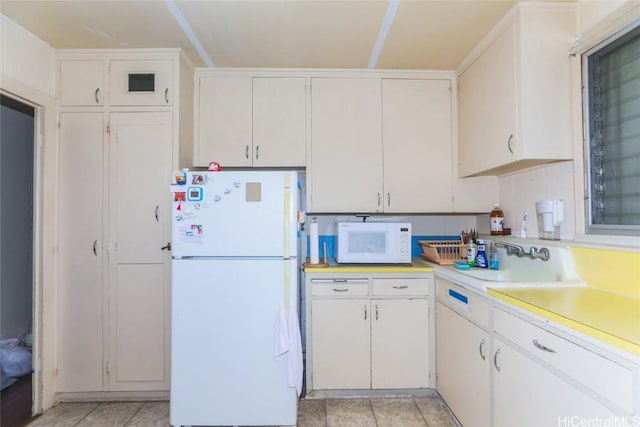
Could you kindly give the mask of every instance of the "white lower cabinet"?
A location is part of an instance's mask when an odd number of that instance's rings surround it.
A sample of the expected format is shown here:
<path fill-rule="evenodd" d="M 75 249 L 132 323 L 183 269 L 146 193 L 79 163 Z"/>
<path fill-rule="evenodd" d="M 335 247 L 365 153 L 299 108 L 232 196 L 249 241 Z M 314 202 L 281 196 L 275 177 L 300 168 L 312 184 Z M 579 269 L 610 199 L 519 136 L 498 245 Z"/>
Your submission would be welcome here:
<path fill-rule="evenodd" d="M 487 332 L 438 301 L 436 305 L 436 335 L 437 389 L 463 426 L 488 426 L 490 422 L 490 395 L 488 391 L 490 387 L 490 338 Z"/>
<path fill-rule="evenodd" d="M 431 331 L 429 291 L 432 281 L 428 276 L 422 278 L 382 277 L 373 274 L 350 277 L 343 274 L 332 277 L 307 273 L 306 282 L 307 295 L 311 295 L 311 303 L 307 310 L 307 391 L 322 390 L 409 389 L 432 387 L 431 378 L 430 336 Z"/>
<path fill-rule="evenodd" d="M 436 355 L 437 389 L 463 426 L 526 427 L 585 425 L 605 425 L 629 422 L 637 419 L 638 397 L 636 383 L 640 366 L 633 362 L 628 362 L 597 347 L 581 345 L 571 340 L 572 336 L 556 331 L 547 323 L 538 322 L 534 317 L 499 300 L 477 294 L 456 283 L 436 277 Z"/>
<path fill-rule="evenodd" d="M 489 307 L 486 300 L 446 280 L 436 277 L 436 382 L 438 391 L 461 423 L 465 426 L 485 427 L 490 425 L 490 335 L 488 331 L 489 317 Z"/>
<path fill-rule="evenodd" d="M 427 388 L 429 385 L 428 328 L 429 322 L 428 318 L 429 310 L 427 299 L 375 299 L 371 300 L 372 317 L 371 322 L 371 389 Z"/>
<path fill-rule="evenodd" d="M 532 426 L 531 427 L 569 425 L 577 420 L 612 420 L 617 415 L 593 398 L 557 376 L 543 365 L 496 337 L 494 343 L 493 363 L 494 367 L 493 382 L 493 407 L 494 427 Z"/>
<path fill-rule="evenodd" d="M 313 299 L 312 304 L 313 325 L 312 329 L 313 343 L 313 389 L 370 389 L 370 323 L 369 318 L 370 308 L 368 299 Z"/>

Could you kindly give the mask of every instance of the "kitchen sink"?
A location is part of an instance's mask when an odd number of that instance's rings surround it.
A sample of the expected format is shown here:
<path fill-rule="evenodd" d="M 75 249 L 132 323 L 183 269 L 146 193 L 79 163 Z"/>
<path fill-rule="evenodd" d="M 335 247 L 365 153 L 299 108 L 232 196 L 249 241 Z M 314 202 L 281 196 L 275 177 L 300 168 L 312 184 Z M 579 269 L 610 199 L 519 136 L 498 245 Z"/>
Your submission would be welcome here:
<path fill-rule="evenodd" d="M 553 282 L 562 281 L 559 273 L 551 271 L 546 271 L 542 269 L 513 269 L 499 270 L 477 269 L 459 271 L 462 273 L 484 281 L 509 282 Z"/>

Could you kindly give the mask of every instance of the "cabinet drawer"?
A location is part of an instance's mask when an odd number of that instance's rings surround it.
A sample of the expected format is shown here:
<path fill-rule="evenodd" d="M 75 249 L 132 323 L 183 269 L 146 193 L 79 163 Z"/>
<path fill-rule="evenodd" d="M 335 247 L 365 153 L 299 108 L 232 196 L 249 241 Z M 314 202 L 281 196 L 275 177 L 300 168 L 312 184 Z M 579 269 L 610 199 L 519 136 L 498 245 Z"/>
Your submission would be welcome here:
<path fill-rule="evenodd" d="M 494 331 L 520 346 L 532 355 L 538 358 L 567 375 L 574 380 L 583 384 L 601 396 L 630 412 L 633 410 L 633 375 L 632 371 L 618 364 L 532 324 L 520 318 L 498 309 L 494 309 Z"/>
<path fill-rule="evenodd" d="M 429 279 L 413 279 L 409 278 L 397 279 L 386 279 L 373 279 L 373 295 L 379 296 L 384 295 L 428 295 Z"/>
<path fill-rule="evenodd" d="M 312 296 L 367 296 L 369 293 L 369 283 L 368 279 L 312 279 L 311 284 L 311 290 Z"/>
<path fill-rule="evenodd" d="M 488 328 L 490 313 L 489 305 L 485 300 L 466 290 L 462 287 L 440 278 L 436 278 L 436 290 L 437 300 L 461 314 L 464 317 L 480 325 Z"/>

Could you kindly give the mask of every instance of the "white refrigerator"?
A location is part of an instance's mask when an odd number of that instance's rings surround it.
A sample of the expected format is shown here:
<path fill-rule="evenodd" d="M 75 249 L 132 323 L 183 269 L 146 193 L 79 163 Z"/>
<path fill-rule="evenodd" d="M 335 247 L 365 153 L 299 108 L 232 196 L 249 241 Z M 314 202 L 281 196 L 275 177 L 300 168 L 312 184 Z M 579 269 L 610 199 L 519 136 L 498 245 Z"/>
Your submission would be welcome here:
<path fill-rule="evenodd" d="M 298 219 L 300 191 L 297 173 L 286 171 L 187 172 L 181 185 L 172 185 L 172 303 L 170 421 L 172 425 L 248 426 L 263 425 L 296 425 L 298 399 L 302 382 L 302 355 L 298 317 Z"/>

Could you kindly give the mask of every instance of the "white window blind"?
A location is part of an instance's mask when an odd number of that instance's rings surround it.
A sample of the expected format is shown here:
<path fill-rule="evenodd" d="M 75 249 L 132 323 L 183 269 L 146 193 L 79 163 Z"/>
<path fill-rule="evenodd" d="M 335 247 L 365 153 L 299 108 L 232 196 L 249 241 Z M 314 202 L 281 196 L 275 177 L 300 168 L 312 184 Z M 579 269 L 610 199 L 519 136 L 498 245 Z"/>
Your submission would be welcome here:
<path fill-rule="evenodd" d="M 588 137 L 587 141 L 589 194 L 588 201 L 589 222 L 588 233 L 609 233 L 612 229 L 621 234 L 635 234 L 640 228 L 640 26 L 586 56 L 587 74 L 588 120 Z"/>

